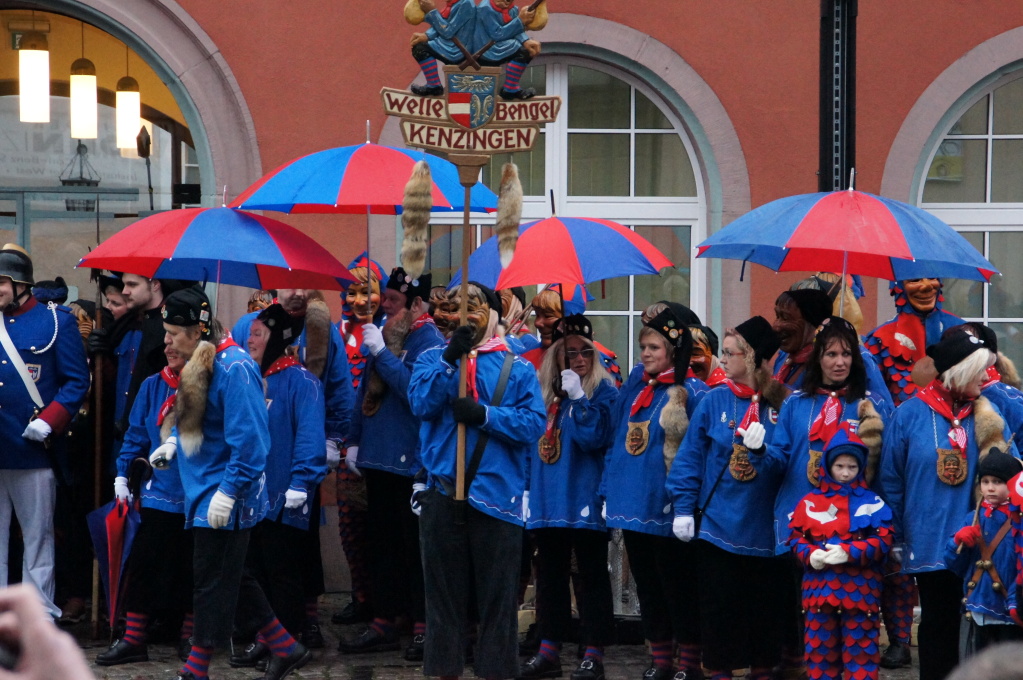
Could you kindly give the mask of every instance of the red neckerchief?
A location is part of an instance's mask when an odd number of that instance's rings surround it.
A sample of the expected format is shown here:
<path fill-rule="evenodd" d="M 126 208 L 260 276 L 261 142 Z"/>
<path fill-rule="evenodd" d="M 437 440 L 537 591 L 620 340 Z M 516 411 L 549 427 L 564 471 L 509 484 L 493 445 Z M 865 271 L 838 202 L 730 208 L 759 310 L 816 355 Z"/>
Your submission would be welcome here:
<path fill-rule="evenodd" d="M 961 453 L 966 452 L 967 442 L 967 434 L 961 422 L 973 412 L 973 400 L 967 401 L 956 414 L 951 413 L 953 400 L 951 393 L 936 379 L 925 388 L 918 391 L 916 396 L 937 413 L 951 422 L 951 428 L 948 433 L 948 437 L 955 449 Z"/>
<path fill-rule="evenodd" d="M 713 387 L 720 384 L 724 384 L 727 379 L 727 377 L 722 368 L 718 366 L 710 373 L 706 382 L 708 387 Z"/>
<path fill-rule="evenodd" d="M 746 429 L 748 425 L 754 422 L 760 422 L 760 393 L 752 387 L 737 383 L 730 379 L 726 379 L 725 383 L 736 397 L 743 399 L 749 399 L 750 403 L 744 415 L 743 419 L 736 429 Z M 736 436 L 739 436 L 736 431 Z"/>
<path fill-rule="evenodd" d="M 467 396 L 471 396 L 475 401 L 479 400 L 476 384 L 476 361 L 477 355 L 486 353 L 507 351 L 504 341 L 499 336 L 495 336 L 483 344 L 476 347 L 468 353 L 467 364 Z"/>
<path fill-rule="evenodd" d="M 822 388 L 818 388 L 816 394 L 828 395 L 820 411 L 811 426 L 809 433 L 810 441 L 818 440 L 827 444 L 839 428 L 842 411 L 841 397 L 845 396 L 846 388 L 842 388 L 838 390 L 829 390 Z"/>
<path fill-rule="evenodd" d="M 644 376 L 646 384 L 635 399 L 631 407 L 630 416 L 634 416 L 640 410 L 651 405 L 653 400 L 653 396 L 656 385 L 661 384 L 671 385 L 674 384 L 674 367 L 662 372 L 655 377 L 649 374 L 644 372 Z"/>
<path fill-rule="evenodd" d="M 998 511 L 1004 513 L 1007 517 L 1011 517 L 1010 510 L 1010 505 L 1008 500 L 1005 502 L 996 506 L 992 505 L 985 500 L 981 502 L 981 507 L 983 508 L 985 517 L 989 519 L 994 511 Z"/>
<path fill-rule="evenodd" d="M 162 405 L 158 413 L 157 424 L 160 427 L 163 423 L 165 418 L 173 408 L 176 398 L 176 392 L 180 383 L 180 374 L 173 371 L 167 366 L 164 366 L 159 375 L 173 392 L 167 398 Z"/>
<path fill-rule="evenodd" d="M 552 447 L 555 440 L 555 427 L 560 407 L 560 399 L 556 399 L 547 407 L 547 419 L 544 437 Z"/>
<path fill-rule="evenodd" d="M 428 313 L 424 313 L 424 314 L 414 321 L 412 323 L 410 327 L 410 333 L 425 325 L 431 324 L 435 324 L 434 320 Z"/>
<path fill-rule="evenodd" d="M 217 345 L 216 350 L 218 353 L 228 348 L 233 346 L 238 347 L 237 343 L 233 339 L 229 333 L 224 339 L 222 339 L 221 343 Z"/>
<path fill-rule="evenodd" d="M 784 384 L 789 385 L 798 373 L 802 370 L 812 351 L 813 347 L 812 343 L 802 348 L 793 355 L 788 356 L 774 377 Z"/>
<path fill-rule="evenodd" d="M 510 22 L 513 18 L 510 13 L 511 7 L 503 9 L 498 9 L 490 5 L 494 10 L 502 15 L 503 21 L 506 24 Z"/>
<path fill-rule="evenodd" d="M 280 372 L 292 366 L 299 366 L 302 364 L 293 356 L 285 355 L 280 357 L 271 364 L 264 373 L 264 377 L 268 377 L 272 375 Z"/>
<path fill-rule="evenodd" d="M 1001 376 L 999 371 L 993 365 L 987 369 L 987 380 L 982 384 L 981 388 L 982 390 L 1001 381 Z"/>
<path fill-rule="evenodd" d="M 444 19 L 448 19 L 451 11 L 453 7 L 459 0 L 447 0 L 447 5 L 443 9 L 439 10 L 441 15 Z"/>

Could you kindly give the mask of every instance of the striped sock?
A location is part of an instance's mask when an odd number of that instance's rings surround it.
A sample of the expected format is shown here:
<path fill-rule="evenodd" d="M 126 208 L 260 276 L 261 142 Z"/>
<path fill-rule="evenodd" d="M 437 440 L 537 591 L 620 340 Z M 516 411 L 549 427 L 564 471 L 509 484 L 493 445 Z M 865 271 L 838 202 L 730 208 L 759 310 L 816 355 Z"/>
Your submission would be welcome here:
<path fill-rule="evenodd" d="M 413 628 L 413 635 L 425 635 L 426 630 L 426 626 L 425 622 L 415 622 Z"/>
<path fill-rule="evenodd" d="M 194 628 L 194 613 L 185 613 L 180 631 L 180 640 L 187 640 L 192 636 Z"/>
<path fill-rule="evenodd" d="M 519 62 L 512 61 L 507 63 L 505 73 L 504 89 L 511 92 L 520 90 L 520 80 L 526 68 L 526 64 Z"/>
<path fill-rule="evenodd" d="M 560 643 L 547 640 L 542 640 L 538 651 L 539 655 L 552 662 L 558 662 L 560 657 Z"/>
<path fill-rule="evenodd" d="M 386 637 L 391 635 L 394 630 L 394 626 L 391 622 L 384 618 L 377 617 L 373 619 L 369 626 L 372 629 L 380 635 Z"/>
<path fill-rule="evenodd" d="M 751 680 L 769 680 L 772 676 L 772 669 L 763 667 L 751 667 L 749 675 L 747 677 Z"/>
<path fill-rule="evenodd" d="M 319 625 L 318 604 L 318 597 L 311 597 L 305 601 L 305 613 L 308 625 Z"/>
<path fill-rule="evenodd" d="M 126 629 L 122 639 L 127 643 L 136 646 L 145 645 L 146 637 L 145 631 L 149 617 L 145 614 L 133 612 L 126 612 Z"/>
<path fill-rule="evenodd" d="M 274 655 L 280 657 L 285 657 L 291 655 L 296 649 L 297 642 L 284 628 L 278 619 L 275 617 L 262 627 L 258 632 L 264 639 Z"/>
<path fill-rule="evenodd" d="M 192 673 L 199 680 L 206 680 L 208 676 L 209 665 L 214 651 L 214 647 L 201 647 L 193 645 L 187 661 L 182 670 Z"/>
<path fill-rule="evenodd" d="M 673 642 L 669 640 L 665 642 L 650 642 L 650 649 L 654 665 L 660 668 L 671 668 L 672 664 L 672 654 Z"/>
<path fill-rule="evenodd" d="M 439 75 L 437 60 L 431 57 L 426 60 L 419 62 L 420 67 L 427 81 L 427 86 L 432 87 L 440 87 L 442 84 Z"/>
<path fill-rule="evenodd" d="M 710 680 L 732 680 L 732 675 L 731 671 L 714 671 L 708 670 Z"/>
<path fill-rule="evenodd" d="M 700 668 L 701 652 L 701 646 L 692 644 L 678 644 L 677 653 L 678 666 L 680 670 L 694 671 Z"/>
<path fill-rule="evenodd" d="M 601 646 L 587 646 L 585 651 L 584 658 L 589 658 L 597 660 L 603 661 L 604 655 L 604 648 L 601 644 Z"/>

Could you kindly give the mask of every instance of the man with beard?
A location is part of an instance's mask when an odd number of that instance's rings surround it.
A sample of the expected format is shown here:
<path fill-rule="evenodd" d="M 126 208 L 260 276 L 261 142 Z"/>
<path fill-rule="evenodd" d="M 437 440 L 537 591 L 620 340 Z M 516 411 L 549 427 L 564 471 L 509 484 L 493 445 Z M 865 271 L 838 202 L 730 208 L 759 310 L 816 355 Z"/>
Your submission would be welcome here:
<path fill-rule="evenodd" d="M 445 341 L 427 312 L 431 278 L 428 273 L 412 280 L 400 266 L 391 271 L 381 304 L 388 317 L 383 331 L 369 322 L 362 327 L 363 343 L 369 358 L 365 375 L 357 394 L 357 404 L 346 454 L 346 465 L 353 470 L 357 467 L 366 480 L 368 499 L 368 533 L 374 610 L 375 616 L 367 629 L 354 639 L 340 641 L 339 650 L 350 654 L 399 648 L 395 619 L 407 611 L 414 624 L 412 644 L 405 650 L 405 659 L 413 661 L 422 660 L 425 631 L 425 619 L 418 521 L 407 502 L 413 491 L 415 477 L 422 468 L 417 451 L 420 421 L 411 412 L 408 401 L 409 383 L 416 360 L 426 350 L 444 346 Z"/>

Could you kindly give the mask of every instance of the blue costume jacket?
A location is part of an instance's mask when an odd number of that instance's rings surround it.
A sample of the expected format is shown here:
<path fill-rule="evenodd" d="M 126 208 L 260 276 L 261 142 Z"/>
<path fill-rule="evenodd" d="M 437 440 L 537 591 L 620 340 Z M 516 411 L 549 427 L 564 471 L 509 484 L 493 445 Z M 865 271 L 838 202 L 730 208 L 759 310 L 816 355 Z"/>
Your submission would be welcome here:
<path fill-rule="evenodd" d="M 209 528 L 207 513 L 210 500 L 218 489 L 236 500 L 226 529 L 243 529 L 252 527 L 264 517 L 268 508 L 266 483 L 264 474 L 270 443 L 267 410 L 259 368 L 246 352 L 232 344 L 220 348 L 216 355 L 212 379 L 209 386 L 203 423 L 203 441 L 200 450 L 189 456 L 182 451 L 179 437 L 179 449 L 176 456 L 186 497 L 185 526 Z"/>
<path fill-rule="evenodd" d="M 652 403 L 630 416 L 632 404 L 645 386 L 643 366 L 638 364 L 633 370 L 619 394 L 611 420 L 611 442 L 606 455 L 600 493 L 606 500 L 606 523 L 609 528 L 616 528 L 668 537 L 672 536 L 672 501 L 665 487 L 667 475 L 663 451 L 665 433 L 659 422 L 661 412 L 669 400 L 669 385 L 659 384 L 655 386 Z M 686 411 L 691 418 L 708 392 L 703 381 L 689 377 L 683 384 L 687 392 Z M 646 446 L 639 455 L 631 455 L 626 448 L 630 422 L 640 424 L 648 421 Z M 675 458 L 681 454 L 681 446 Z"/>
<path fill-rule="evenodd" d="M 675 511 L 669 520 L 676 516 L 694 516 L 696 507 L 703 508 L 703 517 L 698 537 L 728 552 L 753 556 L 775 556 L 775 545 L 772 523 L 774 502 L 780 479 L 780 467 L 764 454 L 748 453 L 748 467 L 744 461 L 732 461 L 733 444 L 742 444 L 734 430 L 743 418 L 751 401 L 736 396 L 726 384 L 710 390 L 697 408 L 667 479 L 666 487 Z M 765 429 L 765 445 L 772 441 L 779 413 L 765 402 L 761 404 L 760 421 Z M 755 476 L 748 478 L 752 469 Z M 716 490 L 709 496 L 716 483 Z"/>
<path fill-rule="evenodd" d="M 167 384 L 160 373 L 146 378 L 138 392 L 129 417 L 129 427 L 125 433 L 119 456 L 116 461 L 117 472 L 119 476 L 127 477 L 132 460 L 141 457 L 146 458 L 163 443 L 160 432 L 161 427 L 157 423 L 160 410 L 167 399 L 177 391 Z M 178 468 L 180 459 L 176 455 L 165 469 L 153 468 L 153 475 L 141 489 L 141 503 L 143 507 L 174 513 L 184 514 L 185 496 Z"/>
<path fill-rule="evenodd" d="M 484 45 L 474 46 L 473 41 L 476 30 L 477 12 L 472 0 L 461 0 L 452 6 L 446 20 L 436 8 L 425 14 L 425 21 L 431 26 L 425 32 L 428 39 L 427 46 L 445 62 L 454 64 L 462 62 L 465 58 L 453 41 L 456 37 L 473 53 Z"/>
<path fill-rule="evenodd" d="M 488 405 L 486 422 L 480 427 L 466 426 L 466 465 L 472 456 L 481 429 L 489 434 L 489 440 L 483 453 L 477 474 L 467 494 L 468 501 L 477 510 L 501 520 L 521 525 L 523 521 L 521 496 L 526 487 L 526 464 L 544 430 L 545 416 L 540 387 L 532 367 L 524 361 L 515 358 L 500 407 L 489 406 L 506 352 L 488 352 L 477 356 L 477 387 L 480 404 Z M 455 480 L 457 427 L 449 403 L 458 396 L 459 370 L 442 359 L 443 348 L 426 350 L 415 364 L 409 388 L 409 403 L 413 414 L 422 420 L 420 431 L 421 461 L 428 473 L 428 485 L 446 494 L 445 484 L 453 488 Z"/>
<path fill-rule="evenodd" d="M 267 412 L 269 424 L 270 447 L 266 464 L 266 486 L 269 504 L 267 518 L 304 530 L 309 526 L 312 495 L 327 473 L 322 433 L 324 417 L 322 384 L 310 372 L 300 365 L 292 365 L 265 377 Z M 288 488 L 308 493 L 309 500 L 299 508 L 285 509 L 285 494 Z"/>
<path fill-rule="evenodd" d="M 114 351 L 114 355 L 117 365 L 115 383 L 115 422 L 123 417 L 131 384 L 132 375 L 142 339 L 142 332 L 139 328 L 127 331 Z"/>
<path fill-rule="evenodd" d="M 612 413 L 618 393 L 616 388 L 607 381 L 602 381 L 595 390 L 592 399 L 567 400 L 561 403 L 554 426 L 559 434 L 560 455 L 553 463 L 547 463 L 535 452 L 530 458 L 530 495 L 529 516 L 526 523 L 527 529 L 550 528 L 591 529 L 601 531 L 606 528 L 601 516 L 602 502 L 599 492 L 604 463 L 605 442 L 612 424 Z"/>
<path fill-rule="evenodd" d="M 522 43 L 529 39 L 522 22 L 518 17 L 519 9 L 512 6 L 508 11 L 511 19 L 506 23 L 501 12 L 495 9 L 489 0 L 481 0 L 477 9 L 477 18 L 471 51 L 475 52 L 483 47 L 491 40 L 495 43 L 482 56 L 483 60 L 502 63 L 511 59 L 522 47 Z"/>
<path fill-rule="evenodd" d="M 360 446 L 358 466 L 413 478 L 422 467 L 418 456 L 420 423 L 409 407 L 409 385 L 416 360 L 426 350 L 445 346 L 445 340 L 432 320 L 409 333 L 399 358 L 386 348 L 367 360 L 367 376 L 375 370 L 389 387 L 376 414 L 366 417 L 361 410 L 369 380 L 360 381 L 348 445 Z"/>
<path fill-rule="evenodd" d="M 785 554 L 791 549 L 788 542 L 791 534 L 789 523 L 797 502 L 816 487 L 810 480 L 811 475 L 819 482 L 819 460 L 826 442 L 809 440 L 811 426 L 827 399 L 826 395 L 812 395 L 802 392 L 796 392 L 785 401 L 780 412 L 777 426 L 767 447 L 767 455 L 778 460 L 783 471 L 780 487 L 774 505 L 774 529 L 777 554 Z M 877 394 L 870 392 L 867 397 L 884 424 L 888 423 L 894 412 L 890 399 L 883 398 L 886 393 Z M 858 409 L 861 399 L 851 403 L 843 401 L 843 408 L 839 420 L 858 424 Z M 817 453 L 812 461 L 810 454 L 811 449 Z"/>
<path fill-rule="evenodd" d="M 1001 382 L 996 382 L 982 389 L 982 395 L 988 399 L 998 410 L 1006 420 L 1006 424 L 1010 431 L 1015 434 L 1014 442 L 1023 442 L 1023 392 L 1016 388 Z"/>
<path fill-rule="evenodd" d="M 39 417 L 51 426 L 55 440 L 61 435 L 85 399 L 91 383 L 86 356 L 76 319 L 66 307 L 44 306 L 31 297 L 12 314 L 4 315 L 3 322 L 12 341 L 34 381 L 44 405 Z M 50 460 L 42 443 L 26 439 L 22 436 L 36 408 L 21 377 L 6 355 L 6 351 L 0 346 L 0 423 L 0 469 L 38 469 L 50 467 Z"/>
<path fill-rule="evenodd" d="M 974 589 L 967 587 L 977 568 L 977 562 L 981 559 L 979 545 L 971 547 L 964 545 L 957 555 L 958 545 L 953 538 L 948 539 L 945 548 L 945 561 L 948 568 L 964 580 L 965 610 L 1005 624 L 1016 625 L 1008 611 L 1017 608 L 1017 559 L 1012 529 L 997 545 L 990 558 L 1001 582 L 1006 587 L 997 592 L 992 588 L 993 580 L 989 570 L 983 569 Z M 984 501 L 977 515 L 977 523 L 980 527 L 986 542 L 990 543 L 1006 521 L 1018 523 L 1020 514 L 1008 504 L 994 508 Z M 974 525 L 974 515 L 971 510 L 961 521 L 961 528 Z"/>

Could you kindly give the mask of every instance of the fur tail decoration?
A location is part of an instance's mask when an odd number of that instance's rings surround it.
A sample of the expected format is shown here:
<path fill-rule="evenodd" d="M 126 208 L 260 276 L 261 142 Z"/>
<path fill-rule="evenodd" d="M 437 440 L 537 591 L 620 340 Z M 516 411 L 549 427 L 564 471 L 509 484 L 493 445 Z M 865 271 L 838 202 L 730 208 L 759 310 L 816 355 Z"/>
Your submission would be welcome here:
<path fill-rule="evenodd" d="M 1001 382 L 1016 388 L 1020 389 L 1022 384 L 1019 374 L 1013 361 L 999 350 L 995 366 L 1001 376 Z"/>
<path fill-rule="evenodd" d="M 869 399 L 862 399 L 857 409 L 857 416 L 859 423 L 857 430 L 857 434 L 867 447 L 868 453 L 864 475 L 868 485 L 872 483 L 877 470 L 882 444 L 882 436 L 884 424 L 875 408 Z"/>
<path fill-rule="evenodd" d="M 688 393 L 684 385 L 679 384 L 668 388 L 669 399 L 661 411 L 659 418 L 659 422 L 664 432 L 663 456 L 666 472 L 670 472 L 671 467 L 683 438 L 688 428 L 689 420 L 686 410 Z"/>
<path fill-rule="evenodd" d="M 1005 421 L 992 406 L 986 397 L 981 396 L 974 402 L 975 434 L 978 452 L 978 461 L 983 460 L 992 447 L 1004 452 L 1008 450 L 1009 446 L 1004 437 Z"/>
<path fill-rule="evenodd" d="M 507 163 L 503 166 L 500 186 L 496 224 L 496 231 L 502 268 L 508 267 L 511 263 L 514 254 L 519 232 L 519 224 L 521 219 L 523 195 L 522 189 L 518 174 L 517 166 L 513 163 Z"/>
<path fill-rule="evenodd" d="M 330 342 L 330 335 L 333 330 L 331 322 L 329 309 L 324 301 L 314 300 L 308 303 L 306 314 L 305 327 L 306 338 L 305 367 L 318 378 L 322 380 L 326 368 Z"/>
<path fill-rule="evenodd" d="M 424 161 L 418 161 L 405 188 L 402 213 L 403 239 L 401 255 L 401 262 L 407 274 L 414 280 L 422 274 L 425 264 L 427 248 L 427 234 L 432 207 L 432 180 L 428 164 Z"/>
<path fill-rule="evenodd" d="M 201 341 L 191 357 L 182 370 L 180 383 L 176 398 L 175 409 L 178 433 L 178 444 L 186 456 L 190 456 L 199 451 L 203 442 L 203 423 L 209 386 L 212 378 L 216 350 L 213 344 L 207 341 Z"/>

